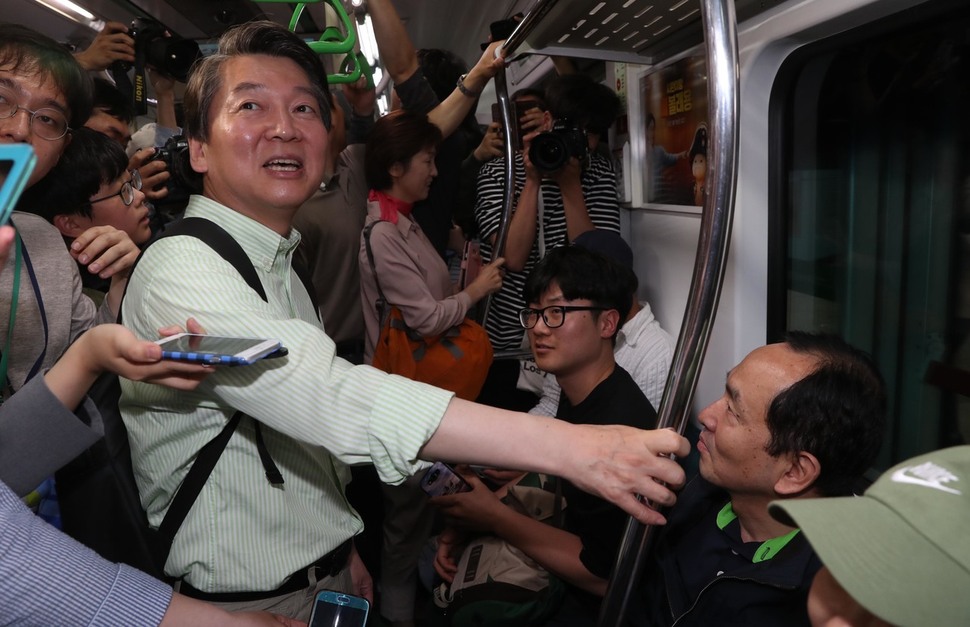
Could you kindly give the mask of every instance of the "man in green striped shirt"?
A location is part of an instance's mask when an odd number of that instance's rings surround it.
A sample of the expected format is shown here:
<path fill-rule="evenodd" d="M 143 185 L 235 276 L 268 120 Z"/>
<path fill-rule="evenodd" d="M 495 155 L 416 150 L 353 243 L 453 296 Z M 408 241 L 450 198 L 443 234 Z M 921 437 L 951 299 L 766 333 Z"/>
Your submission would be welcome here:
<path fill-rule="evenodd" d="M 236 608 L 261 608 L 306 620 L 314 589 L 331 588 L 371 597 L 370 578 L 351 547 L 363 525 L 344 497 L 350 464 L 373 463 L 384 482 L 399 483 L 435 458 L 556 473 L 613 501 L 645 522 L 663 522 L 662 515 L 635 500 L 638 493 L 661 505 L 674 502 L 673 493 L 654 478 L 675 487 L 683 484 L 683 471 L 663 454 L 687 454 L 687 441 L 673 433 L 569 425 L 554 420 L 494 409 L 455 399 L 451 393 L 338 359 L 304 288 L 291 269 L 291 256 L 301 237 L 291 226 L 291 218 L 322 180 L 329 122 L 325 73 L 318 57 L 296 36 L 273 23 L 255 22 L 233 29 L 223 37 L 218 52 L 204 60 L 191 77 L 185 100 L 192 167 L 203 175 L 203 195 L 192 197 L 185 215 L 214 220 L 238 242 L 252 262 L 268 298 L 262 301 L 232 266 L 201 241 L 191 237 L 169 237 L 152 244 L 132 275 L 123 310 L 124 319 L 140 336 L 149 337 L 167 322 L 194 316 L 210 334 L 279 338 L 290 355 L 244 367 L 219 369 L 190 394 L 125 381 L 121 407 L 130 436 L 136 478 L 151 524 L 158 526 L 197 451 L 238 411 L 254 418 L 243 420 L 176 536 L 165 572 L 181 579 L 180 592 Z M 479 91 L 502 63 L 490 50 L 464 79 L 466 90 Z M 284 477 L 283 485 L 268 483 L 256 444 L 255 421 L 259 421 L 266 448 Z M 462 115 L 474 101 L 458 90 L 441 105 Z"/>

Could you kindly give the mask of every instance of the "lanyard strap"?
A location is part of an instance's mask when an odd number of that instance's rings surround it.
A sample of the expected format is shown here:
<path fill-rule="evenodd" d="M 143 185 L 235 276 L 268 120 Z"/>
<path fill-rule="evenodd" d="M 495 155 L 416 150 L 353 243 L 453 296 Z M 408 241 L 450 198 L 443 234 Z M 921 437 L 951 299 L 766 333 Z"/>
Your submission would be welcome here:
<path fill-rule="evenodd" d="M 18 231 L 15 238 L 15 250 L 14 273 L 12 293 L 6 338 L 2 355 L 0 358 L 0 380 L 9 388 L 9 382 L 7 378 L 8 363 L 16 317 L 16 311 L 18 306 L 21 268 L 22 246 L 22 241 Z"/>
<path fill-rule="evenodd" d="M 26 247 L 22 247 L 22 251 L 24 264 L 26 266 L 40 314 L 44 332 L 44 341 L 43 348 L 29 372 L 25 380 L 25 384 L 38 374 L 43 364 L 48 346 L 49 338 L 49 327 L 43 300 L 39 284 Z M 18 246 L 20 239 L 18 234 Z M 8 338 L 12 335 L 11 331 Z"/>

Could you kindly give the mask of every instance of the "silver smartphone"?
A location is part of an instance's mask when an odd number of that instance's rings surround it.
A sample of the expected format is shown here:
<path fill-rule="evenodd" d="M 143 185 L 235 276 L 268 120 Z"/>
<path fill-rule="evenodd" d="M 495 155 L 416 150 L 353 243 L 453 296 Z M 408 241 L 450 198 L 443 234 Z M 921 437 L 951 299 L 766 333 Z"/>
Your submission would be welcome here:
<path fill-rule="evenodd" d="M 364 627 L 366 622 L 369 610 L 369 602 L 363 598 L 339 592 L 325 590 L 317 593 L 309 620 L 308 627 Z"/>
<path fill-rule="evenodd" d="M 256 338 L 240 338 L 186 333 L 182 333 L 156 341 L 163 349 L 162 358 L 213 365 L 237 366 L 250 364 L 284 350 L 279 340 Z"/>

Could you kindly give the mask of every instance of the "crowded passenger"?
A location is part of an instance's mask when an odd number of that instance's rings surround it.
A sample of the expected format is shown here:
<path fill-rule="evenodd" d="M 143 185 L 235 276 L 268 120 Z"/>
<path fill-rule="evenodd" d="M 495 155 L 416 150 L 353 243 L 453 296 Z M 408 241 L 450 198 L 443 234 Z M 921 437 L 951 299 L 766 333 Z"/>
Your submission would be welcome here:
<path fill-rule="evenodd" d="M 307 270 L 315 290 L 324 327 L 337 346 L 337 355 L 356 364 L 363 363 L 364 318 L 361 307 L 358 256 L 366 211 L 367 186 L 363 166 L 364 142 L 374 122 L 375 91 L 362 85 L 366 79 L 360 79 L 356 85 L 345 85 L 344 92 L 350 108 L 350 122 L 345 129 L 345 112 L 330 95 L 333 120 L 328 151 L 328 163 L 322 183 L 307 202 L 302 205 L 294 218 L 293 226 L 301 235 L 301 241 L 296 253 L 298 260 Z"/>
<path fill-rule="evenodd" d="M 108 227 L 94 227 L 75 238 L 69 255 L 60 233 L 42 217 L 15 211 L 11 220 L 17 229 L 20 254 L 0 272 L 0 289 L 5 319 L 13 319 L 9 311 L 17 311 L 15 326 L 4 331 L 7 372 L 0 374 L 0 381 L 5 375 L 5 398 L 46 367 L 50 367 L 74 339 L 97 322 L 115 321 L 127 273 L 139 250 L 125 232 Z M 30 143 L 38 160 L 29 180 L 27 194 L 38 193 L 37 186 L 58 184 L 47 178 L 70 141 L 71 128 L 80 128 L 90 115 L 92 87 L 89 78 L 66 49 L 45 36 L 18 25 L 4 24 L 0 26 L 0 143 Z M 83 293 L 76 261 L 84 266 L 84 271 L 111 281 L 109 292 L 100 310 Z"/>
<path fill-rule="evenodd" d="M 85 123 L 85 127 L 98 131 L 115 141 L 124 149 L 130 140 L 135 117 L 134 108 L 130 99 L 113 85 L 103 78 L 93 77 L 94 97 L 92 114 Z"/>
<path fill-rule="evenodd" d="M 412 218 L 412 210 L 416 202 L 425 198 L 437 173 L 435 162 L 436 149 L 441 140 L 441 131 L 423 115 L 400 110 L 379 119 L 367 140 L 366 173 L 371 190 L 369 197 L 367 225 L 372 225 L 361 241 L 359 260 L 361 271 L 361 294 L 367 330 L 364 361 L 371 363 L 381 324 L 380 313 L 375 305 L 382 295 L 388 305 L 400 308 L 407 327 L 424 337 L 433 337 L 460 323 L 478 301 L 502 287 L 501 268 L 504 260 L 499 258 L 487 265 L 468 287 L 456 293 L 447 267 L 436 251 L 422 229 Z"/>
<path fill-rule="evenodd" d="M 505 138 L 521 137 L 541 128 L 546 123 L 545 112 L 544 91 L 536 88 L 522 88 L 511 95 L 513 117 L 517 119 L 519 127 L 517 133 L 506 133 L 498 120 L 494 119 L 487 127 L 478 146 L 465 157 L 461 167 L 461 178 L 454 215 L 455 222 L 468 238 L 478 238 L 478 226 L 475 220 L 475 207 L 477 200 L 477 183 L 480 170 L 485 163 L 504 154 Z M 496 110 L 493 105 L 493 117 Z"/>
<path fill-rule="evenodd" d="M 623 317 L 622 325 L 616 337 L 614 356 L 617 364 L 629 373 L 655 409 L 659 409 L 673 356 L 675 343 L 673 337 L 660 326 L 647 302 L 638 300 L 636 293 L 639 282 L 633 271 L 633 252 L 620 235 L 610 231 L 596 229 L 579 235 L 573 243 L 612 260 L 630 271 L 632 279 L 630 309 Z M 560 398 L 560 390 L 557 378 L 547 376 L 544 381 L 542 395 L 537 405 L 529 411 L 533 414 L 555 416 Z"/>
<path fill-rule="evenodd" d="M 21 209 L 41 215 L 58 229 L 69 249 L 77 237 L 96 227 L 108 227 L 122 231 L 138 246 L 145 244 L 152 235 L 149 220 L 149 208 L 146 204 L 139 171 L 128 169 L 129 161 L 124 151 L 113 139 L 97 131 L 84 127 L 72 131 L 72 141 L 48 177 L 57 184 L 35 186 L 35 193 L 29 195 L 21 204 Z M 110 281 L 88 272 L 82 266 L 80 270 L 81 280 L 87 294 L 98 303 L 110 286 Z"/>
<path fill-rule="evenodd" d="M 517 319 L 518 311 L 524 307 L 521 291 L 529 271 L 551 249 L 568 244 L 582 233 L 597 228 L 619 232 L 619 207 L 617 199 L 615 174 L 611 163 L 595 150 L 619 111 L 620 101 L 612 90 L 583 75 L 557 76 L 546 89 L 546 103 L 549 107 L 545 130 L 551 129 L 553 121 L 577 124 L 590 148 L 586 157 L 569 156 L 567 163 L 554 171 L 542 172 L 534 164 L 529 152 L 536 133 L 525 136 L 523 150 L 515 154 L 515 188 L 514 209 L 508 228 L 508 237 L 503 254 L 508 269 L 503 286 L 493 299 L 486 327 L 496 353 L 522 349 L 525 337 Z M 485 164 L 480 171 L 476 212 L 484 259 L 489 260 L 498 253 L 495 248 L 504 202 L 504 158 L 500 157 Z M 518 392 L 518 383 L 521 367 L 515 359 L 496 359 L 480 398 L 485 403 L 527 411 L 534 406 L 541 388 L 541 379 L 536 390 Z"/>
<path fill-rule="evenodd" d="M 623 424 L 642 429 L 655 428 L 657 414 L 632 377 L 614 361 L 614 343 L 625 313 L 629 310 L 634 279 L 632 271 L 578 245 L 553 249 L 535 266 L 527 280 L 523 294 L 529 306 L 520 311 L 520 324 L 527 331 L 538 366 L 555 376 L 563 392 L 555 417 L 574 424 Z M 566 503 L 562 528 L 543 523 L 502 503 L 496 494 L 471 475 L 467 477 L 474 490 L 432 500 L 450 520 L 465 528 L 495 534 L 523 552 L 568 584 L 564 603 L 546 625 L 594 625 L 601 599 L 605 593 L 627 517 L 622 510 L 595 496 L 584 493 L 567 480 L 561 489 Z M 456 546 L 441 543 L 435 566 L 447 581 L 453 576 L 457 562 Z"/>
<path fill-rule="evenodd" d="M 639 607 L 630 611 L 631 625 L 807 625 L 806 600 L 820 561 L 799 529 L 771 517 L 767 506 L 772 501 L 850 495 L 879 452 L 884 427 L 886 394 L 881 376 L 868 356 L 835 337 L 794 332 L 783 342 L 756 349 L 728 373 L 723 396 L 699 414 L 702 429 L 698 443 L 700 475 L 681 492 L 677 506 L 671 510 L 669 524 L 658 534 L 655 550 L 646 567 Z"/>
<path fill-rule="evenodd" d="M 411 214 L 416 202 L 426 198 L 436 173 L 435 154 L 441 139 L 441 131 L 423 115 L 398 109 L 377 121 L 367 142 L 366 175 L 371 188 L 366 224 L 359 251 L 361 301 L 366 325 L 365 363 L 373 363 L 374 352 L 388 308 L 397 306 L 407 327 L 423 338 L 434 338 L 461 324 L 475 304 L 501 287 L 501 258 L 487 265 L 470 285 L 458 291 L 452 283 L 448 267 Z M 421 478 L 417 475 L 401 485 L 383 485 L 385 515 L 382 554 L 382 614 L 394 621 L 403 623 L 413 616 L 417 557 L 431 531 L 433 512 L 418 484 Z"/>
<path fill-rule="evenodd" d="M 179 579 L 178 591 L 236 607 L 262 608 L 305 619 L 309 611 L 306 601 L 316 589 L 332 588 L 371 597 L 371 583 L 352 547 L 362 525 L 343 497 L 349 464 L 373 462 L 384 481 L 397 484 L 424 466 L 423 459 L 448 459 L 553 472 L 611 500 L 644 521 L 661 522 L 664 517 L 636 499 L 637 492 L 662 505 L 673 502 L 673 492 L 654 477 L 675 488 L 684 478 L 681 470 L 661 453 L 687 453 L 686 441 L 670 432 L 576 425 L 478 406 L 436 389 L 335 358 L 335 346 L 321 328 L 304 287 L 291 276 L 290 258 L 300 236 L 290 228 L 293 215 L 322 181 L 330 116 L 323 65 L 299 37 L 274 23 L 254 22 L 227 31 L 217 52 L 198 64 L 186 91 L 186 130 L 193 169 L 203 174 L 204 194 L 192 197 L 185 215 L 208 218 L 228 232 L 251 258 L 269 299 L 265 302 L 208 245 L 192 237 L 168 237 L 147 248 L 132 277 L 123 316 L 136 334 L 146 334 L 174 315 L 191 312 L 210 334 L 279 338 L 290 351 L 290 356 L 214 373 L 191 392 L 176 393 L 134 382 L 123 382 L 122 412 L 130 435 L 135 471 L 150 522 L 157 525 L 182 477 L 186 460 L 238 410 L 266 426 L 258 431 L 248 420 L 239 429 L 246 436 L 227 449 L 175 539 L 165 572 Z M 283 475 L 285 488 L 268 483 L 255 442 L 260 439 Z M 503 61 L 493 60 L 465 78 L 468 89 L 480 89 Z"/>
<path fill-rule="evenodd" d="M 784 524 L 800 527 L 823 563 L 809 591 L 808 612 L 813 626 L 848 627 L 918 626 L 957 627 L 965 625 L 970 614 L 970 546 L 963 526 L 970 515 L 970 446 L 960 446 L 928 453 L 905 461 L 888 470 L 860 497 L 787 500 L 771 504 L 771 513 Z"/>

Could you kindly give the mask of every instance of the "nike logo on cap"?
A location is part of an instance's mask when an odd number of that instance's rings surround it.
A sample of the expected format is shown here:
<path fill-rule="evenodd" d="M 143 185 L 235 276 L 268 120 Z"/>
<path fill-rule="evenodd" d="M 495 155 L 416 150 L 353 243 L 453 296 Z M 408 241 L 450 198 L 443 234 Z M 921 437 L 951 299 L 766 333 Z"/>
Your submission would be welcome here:
<path fill-rule="evenodd" d="M 945 487 L 945 482 L 960 481 L 958 477 L 946 469 L 931 462 L 926 462 L 919 465 L 900 468 L 894 471 L 891 478 L 893 482 L 920 485 L 952 494 L 961 495 L 960 491 L 953 488 Z"/>

